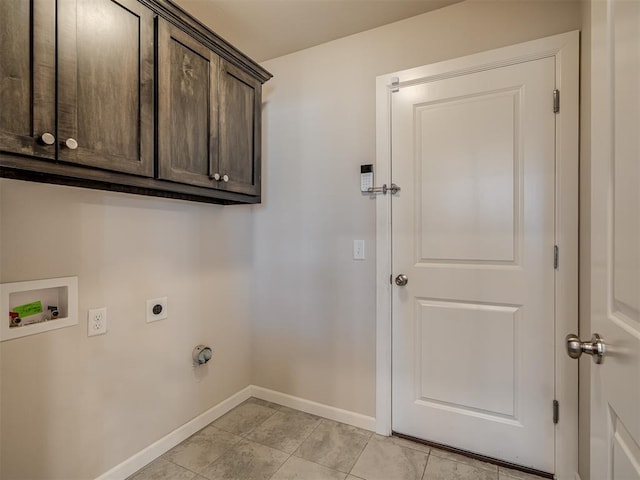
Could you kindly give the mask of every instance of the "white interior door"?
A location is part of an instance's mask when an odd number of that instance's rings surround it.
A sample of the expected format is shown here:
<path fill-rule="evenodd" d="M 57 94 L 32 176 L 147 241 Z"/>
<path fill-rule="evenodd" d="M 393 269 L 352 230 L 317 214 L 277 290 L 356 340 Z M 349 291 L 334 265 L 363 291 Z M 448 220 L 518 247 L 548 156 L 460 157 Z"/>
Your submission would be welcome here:
<path fill-rule="evenodd" d="M 640 199 L 639 193 L 640 129 L 640 2 L 606 0 L 591 3 L 592 39 L 591 151 L 592 159 L 591 203 L 592 207 L 591 304 L 591 332 L 582 332 L 582 340 L 587 340 L 593 331 L 602 335 L 607 347 L 603 364 L 591 366 L 592 395 L 591 404 L 591 479 L 640 479 Z M 590 358 L 583 358 L 581 362 L 591 362 Z"/>
<path fill-rule="evenodd" d="M 392 180 L 403 189 L 392 200 L 393 275 L 406 274 L 407 286 L 393 286 L 392 415 L 393 431 L 548 472 L 554 472 L 554 426 L 551 407 L 554 397 L 554 363 L 555 121 L 552 98 L 555 85 L 555 61 L 550 57 L 404 86 L 392 95 Z"/>

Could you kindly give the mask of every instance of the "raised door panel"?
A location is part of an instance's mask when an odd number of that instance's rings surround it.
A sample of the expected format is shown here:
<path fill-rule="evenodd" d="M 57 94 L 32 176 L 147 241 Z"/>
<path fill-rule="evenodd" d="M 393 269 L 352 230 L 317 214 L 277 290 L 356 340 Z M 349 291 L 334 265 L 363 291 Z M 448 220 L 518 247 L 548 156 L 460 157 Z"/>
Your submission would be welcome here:
<path fill-rule="evenodd" d="M 1 0 L 0 5 L 0 17 L 2 21 L 0 34 L 0 151 L 54 159 L 56 154 L 55 139 L 55 0 L 35 0 L 31 2 L 20 0 Z M 49 134 L 44 137 L 48 143 L 42 142 L 43 134 Z"/>
<path fill-rule="evenodd" d="M 261 121 L 261 83 L 227 62 L 222 60 L 220 79 L 220 151 L 219 172 L 223 179 L 224 188 L 235 192 L 259 196 L 261 175 L 260 165 L 261 148 L 260 143 Z"/>
<path fill-rule="evenodd" d="M 135 0 L 59 0 L 58 14 L 59 74 L 58 135 L 60 143 L 59 160 L 105 169 L 145 176 L 153 176 L 154 145 L 153 141 L 154 127 L 153 113 L 154 109 L 154 14 Z"/>
<path fill-rule="evenodd" d="M 216 95 L 218 80 L 219 57 L 210 50 L 180 30 L 160 19 L 158 26 L 158 88 L 159 92 L 158 119 L 158 176 L 162 179 L 210 188 L 218 188 L 218 183 L 213 177 L 218 158 L 218 115 Z"/>

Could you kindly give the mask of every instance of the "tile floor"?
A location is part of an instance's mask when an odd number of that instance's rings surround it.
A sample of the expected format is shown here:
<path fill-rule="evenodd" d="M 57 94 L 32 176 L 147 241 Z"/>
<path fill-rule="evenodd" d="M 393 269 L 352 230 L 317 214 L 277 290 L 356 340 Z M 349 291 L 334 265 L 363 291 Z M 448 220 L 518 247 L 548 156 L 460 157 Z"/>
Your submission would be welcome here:
<path fill-rule="evenodd" d="M 395 437 L 383 437 L 367 431 L 254 398 L 250 398 L 136 473 L 128 480 L 381 480 L 541 480 L 537 477 L 511 470 Z"/>

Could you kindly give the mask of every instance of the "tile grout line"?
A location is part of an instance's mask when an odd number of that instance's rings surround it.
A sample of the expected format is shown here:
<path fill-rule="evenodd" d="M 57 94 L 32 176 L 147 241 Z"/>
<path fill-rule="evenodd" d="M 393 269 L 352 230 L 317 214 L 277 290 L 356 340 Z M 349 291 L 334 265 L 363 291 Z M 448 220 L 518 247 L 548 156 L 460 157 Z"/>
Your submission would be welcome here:
<path fill-rule="evenodd" d="M 422 477 L 421 475 L 421 480 L 427 480 L 426 477 L 426 470 L 428 465 L 431 458 L 431 448 L 427 454 L 427 460 L 424 467 Z"/>
<path fill-rule="evenodd" d="M 263 425 L 265 422 L 271 418 L 277 413 L 281 411 L 281 408 L 276 409 L 262 405 L 263 406 L 270 409 L 274 410 L 274 412 L 263 420 L 262 422 L 255 426 L 250 430 L 241 435 L 237 435 L 239 436 L 247 440 L 248 440 L 246 437 L 255 430 L 259 427 Z M 242 403 L 244 404 L 248 401 L 246 401 Z M 253 398 L 255 397 L 251 397 L 249 398 Z M 259 405 L 261 404 L 257 404 L 255 405 Z M 241 406 L 242 404 L 238 405 Z M 232 433 L 234 432 L 229 432 Z"/>
<path fill-rule="evenodd" d="M 273 479 L 278 472 L 280 471 L 290 458 L 291 458 L 292 454 L 287 454 L 289 455 L 285 461 L 269 476 L 269 480 Z M 278 451 L 280 451 L 279 449 Z M 285 451 L 284 453 L 286 453 Z"/>
<path fill-rule="evenodd" d="M 321 420 L 318 423 L 310 433 L 302 440 L 293 453 L 289 454 L 286 452 L 289 456 L 270 478 L 273 478 L 277 473 L 291 457 L 293 457 L 333 471 L 345 475 L 345 480 L 352 473 L 350 473 L 361 454 L 372 436 L 372 434 L 368 435 L 368 438 L 355 460 L 353 465 L 348 472 L 329 467 L 328 466 L 306 458 L 295 454 L 302 444 L 307 441 L 322 424 L 327 419 L 314 415 Z M 283 451 L 266 445 L 265 446 L 280 451 Z M 262 443 L 256 441 L 256 443 L 263 445 Z M 335 423 L 341 423 L 340 421 Z M 359 479 L 361 477 L 355 477 Z"/>
<path fill-rule="evenodd" d="M 269 478 L 272 479 L 283 467 L 291 457 L 295 457 L 306 461 L 310 461 L 300 457 L 294 455 L 301 445 L 313 434 L 323 421 L 323 417 L 313 415 L 319 419 L 319 421 L 315 427 L 311 431 L 300 443 L 292 453 L 285 452 L 272 446 L 267 445 L 255 440 L 251 440 L 247 439 L 247 441 L 251 441 L 256 443 L 281 452 L 287 454 L 288 456 L 287 458 Z M 317 465 L 321 465 L 315 462 L 310 462 Z M 277 410 L 280 411 L 280 409 Z"/>
<path fill-rule="evenodd" d="M 235 446 L 240 443 L 242 439 L 239 435 L 235 435 L 241 439 L 231 444 L 225 449 L 223 451 L 217 458 L 209 463 L 203 468 L 203 472 L 205 471 L 215 463 L 218 461 Z M 199 476 L 208 480 L 210 480 L 208 476 L 204 475 L 204 473 L 200 473 L 194 472 Z M 232 432 L 225 432 L 224 430 L 214 427 L 223 432 L 228 433 Z M 211 422 L 208 426 L 212 426 L 213 422 Z M 205 428 L 208 427 L 204 427 L 201 431 Z M 191 471 L 190 469 L 187 470 Z"/>
<path fill-rule="evenodd" d="M 300 443 L 292 453 L 290 453 L 275 447 L 262 442 L 258 440 L 247 438 L 246 436 L 242 436 L 243 439 L 249 442 L 252 442 L 269 448 L 286 454 L 290 456 L 295 456 L 298 458 L 302 458 L 295 455 L 294 454 L 302 443 L 307 440 L 312 433 L 316 430 L 322 421 L 322 417 L 318 417 L 320 421 L 313 429 Z M 262 426 L 262 422 L 261 424 L 257 426 L 245 435 L 248 435 L 261 426 Z M 266 418 L 265 422 L 268 420 Z"/>
<path fill-rule="evenodd" d="M 374 436 L 374 433 L 371 433 L 367 439 L 355 460 L 348 473 L 347 472 L 347 476 L 349 475 L 353 475 L 352 472 L 358 462 L 364 451 L 369 444 L 369 443 Z M 356 477 L 359 478 L 361 477 Z"/>
<path fill-rule="evenodd" d="M 361 477 L 357 477 L 351 473 L 355 465 L 362 454 L 364 450 L 373 436 L 373 432 L 368 432 L 367 439 L 360 451 L 356 457 L 352 465 L 347 472 L 333 468 L 327 466 L 309 459 L 305 458 L 301 456 L 293 455 L 295 456 L 309 462 L 313 463 L 340 473 L 344 473 L 348 476 L 351 475 L 359 479 Z M 325 420 L 330 422 L 334 422 L 339 424 L 346 425 L 341 422 L 331 420 L 320 417 L 322 420 L 314 430 L 315 431 Z M 311 434 L 304 440 L 306 441 L 311 435 Z M 357 426 L 353 428 L 358 428 Z"/>

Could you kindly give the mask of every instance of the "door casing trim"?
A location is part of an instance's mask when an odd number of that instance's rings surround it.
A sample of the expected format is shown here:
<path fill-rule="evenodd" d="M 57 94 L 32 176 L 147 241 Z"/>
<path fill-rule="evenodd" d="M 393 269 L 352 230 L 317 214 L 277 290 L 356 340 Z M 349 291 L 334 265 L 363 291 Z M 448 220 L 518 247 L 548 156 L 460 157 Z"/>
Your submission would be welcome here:
<path fill-rule="evenodd" d="M 578 471 L 578 362 L 572 361 L 565 353 L 564 337 L 568 333 L 578 331 L 578 281 L 579 151 L 579 30 L 411 69 L 379 76 L 376 80 L 376 185 L 392 184 L 391 141 L 391 103 L 392 89 L 453 77 L 543 58 L 554 57 L 556 70 L 556 87 L 561 94 L 560 111 L 556 116 L 556 162 L 555 241 L 560 253 L 559 267 L 555 272 L 555 396 L 560 405 L 560 421 L 556 424 L 555 443 L 555 474 L 558 479 L 575 479 Z M 392 337 L 391 232 L 391 195 L 377 195 L 376 204 L 376 432 L 382 435 L 390 435 L 392 431 Z M 549 399 L 549 421 L 552 421 L 552 399 Z M 549 92 L 549 108 L 553 107 L 552 92 Z M 552 251 L 548 261 L 553 261 Z"/>

